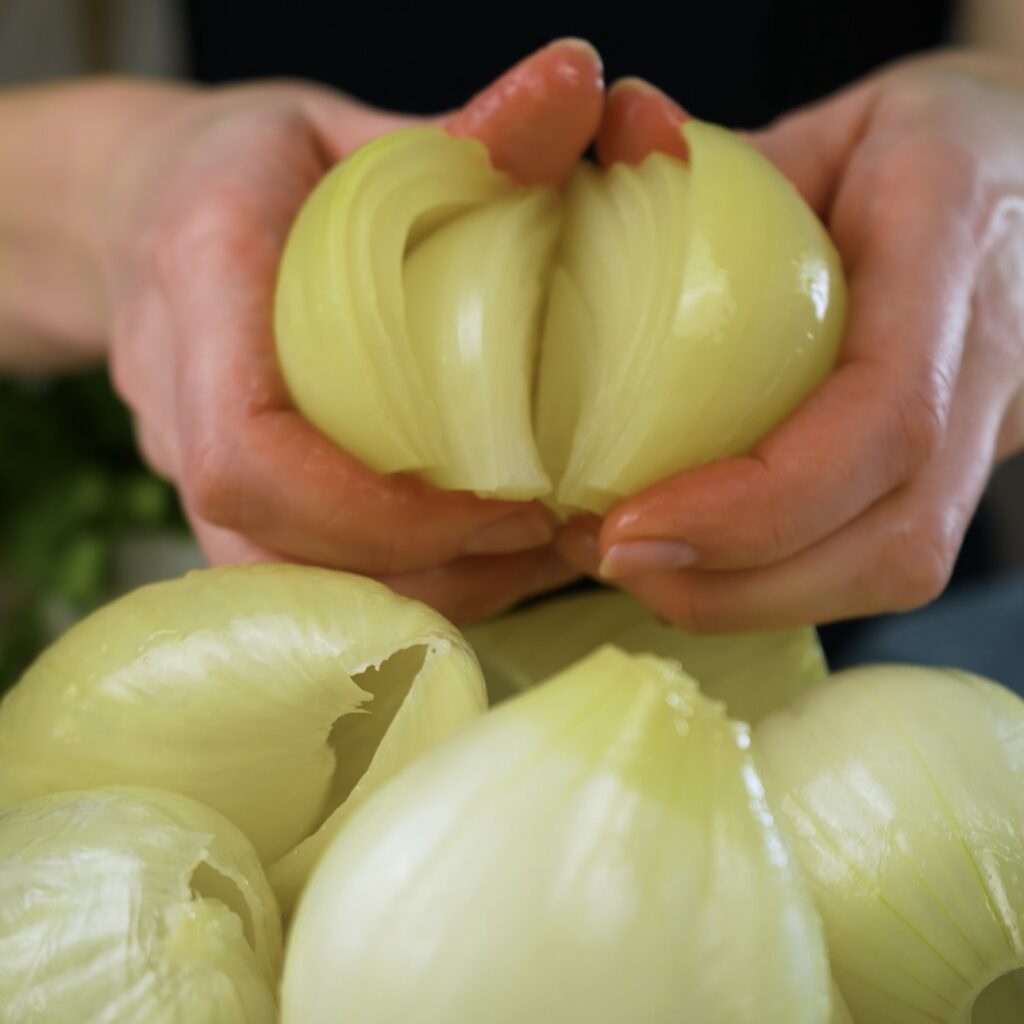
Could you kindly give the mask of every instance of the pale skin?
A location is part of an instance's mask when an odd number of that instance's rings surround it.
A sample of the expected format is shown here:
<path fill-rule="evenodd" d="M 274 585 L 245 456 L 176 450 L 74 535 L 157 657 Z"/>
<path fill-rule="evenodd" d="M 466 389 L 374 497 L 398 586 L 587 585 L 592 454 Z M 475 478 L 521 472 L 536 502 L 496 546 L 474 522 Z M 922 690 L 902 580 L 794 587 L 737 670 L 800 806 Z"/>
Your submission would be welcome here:
<path fill-rule="evenodd" d="M 141 449 L 154 468 L 174 481 L 211 561 L 295 560 L 369 573 L 465 622 L 586 573 L 613 580 L 679 625 L 708 630 L 763 628 L 914 607 L 943 589 L 970 516 L 996 461 L 1024 448 L 1024 77 L 1014 63 L 979 54 L 953 53 L 908 60 L 750 137 L 792 180 L 830 227 L 850 278 L 852 305 L 839 368 L 820 390 L 751 454 L 677 475 L 620 504 L 601 522 L 581 519 L 558 531 L 543 509 L 437 491 L 409 477 L 378 477 L 326 441 L 293 411 L 275 366 L 270 326 L 274 274 L 288 224 L 324 169 L 365 140 L 414 120 L 365 108 L 329 91 L 297 83 L 214 90 L 113 82 L 7 93 L 0 103 L 0 267 L 0 364 L 13 369 L 73 365 L 108 355 L 117 388 L 136 414 Z M 594 51 L 572 41 L 552 44 L 442 123 L 487 143 L 495 163 L 523 182 L 560 183 L 595 136 L 601 161 L 637 160 L 653 150 L 679 151 L 680 108 L 648 84 L 626 79 L 605 95 Z"/>

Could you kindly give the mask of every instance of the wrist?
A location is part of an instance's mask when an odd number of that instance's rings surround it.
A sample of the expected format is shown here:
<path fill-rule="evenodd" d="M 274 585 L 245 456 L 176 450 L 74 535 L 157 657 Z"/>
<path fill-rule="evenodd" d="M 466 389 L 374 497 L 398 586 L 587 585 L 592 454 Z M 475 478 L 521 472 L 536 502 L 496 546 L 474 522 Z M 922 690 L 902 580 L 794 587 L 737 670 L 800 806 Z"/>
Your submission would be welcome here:
<path fill-rule="evenodd" d="M 101 357 L 107 346 L 112 309 L 109 267 L 112 229 L 123 168 L 137 162 L 136 150 L 147 129 L 193 93 L 188 87 L 106 78 L 68 86 L 44 86 L 10 91 L 0 99 L 0 300 L 0 364 L 31 369 L 86 362 Z"/>

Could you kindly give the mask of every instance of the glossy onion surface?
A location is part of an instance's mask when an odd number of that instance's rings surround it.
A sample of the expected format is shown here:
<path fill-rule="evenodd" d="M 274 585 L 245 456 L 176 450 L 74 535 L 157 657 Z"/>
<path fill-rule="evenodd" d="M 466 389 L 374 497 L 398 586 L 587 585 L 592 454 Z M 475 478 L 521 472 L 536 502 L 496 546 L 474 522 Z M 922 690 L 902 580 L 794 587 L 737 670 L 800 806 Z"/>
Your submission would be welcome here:
<path fill-rule="evenodd" d="M 679 470 L 740 453 L 777 425 L 829 373 L 838 349 L 845 313 L 845 286 L 839 258 L 824 229 L 787 180 L 738 134 L 691 120 L 682 127 L 691 156 L 689 164 L 655 153 L 638 166 L 614 165 L 607 173 L 582 163 L 562 194 L 543 188 L 521 189 L 490 166 L 483 145 L 429 128 L 408 129 L 369 143 L 326 176 L 302 209 L 286 247 L 279 274 L 275 318 L 278 358 L 295 404 L 326 436 L 379 472 L 415 471 L 438 486 L 506 498 L 541 497 L 564 514 L 583 509 L 603 513 L 617 500 Z"/>
<path fill-rule="evenodd" d="M 1001 686 L 961 673 L 903 666 L 852 669 L 809 691 L 792 706 L 764 720 L 754 733 L 754 749 L 771 803 L 810 882 L 826 927 L 834 973 L 855 1024 L 1015 1024 L 1024 1014 L 1024 702 Z"/>
<path fill-rule="evenodd" d="M 718 1024 L 822 1024 L 829 1019 L 829 980 L 820 923 L 774 824 L 747 750 L 748 737 L 671 662 L 604 647 L 550 681 L 496 709 L 392 781 L 355 814 L 315 870 L 293 922 L 282 994 L 283 1024 L 395 1024 L 521 1024 L 525 1021 L 656 1024 L 679 1020 Z"/>
<path fill-rule="evenodd" d="M 467 628 L 466 635 L 480 659 L 492 704 L 532 687 L 608 642 L 630 653 L 649 653 L 673 659 L 698 681 L 702 694 L 724 703 L 729 717 L 754 724 L 827 676 L 828 668 L 814 627 L 746 634 L 694 635 L 665 623 L 633 597 L 621 591 L 603 590 L 552 598 Z"/>
<path fill-rule="evenodd" d="M 475 657 L 458 631 L 437 613 L 363 577 L 297 566 L 255 565 L 210 569 L 140 589 L 90 615 L 45 651 L 0 703 L 0 806 L 65 789 L 122 784 L 154 786 L 192 797 L 223 813 L 249 837 L 269 869 L 283 905 L 289 906 L 320 848 L 359 801 L 413 758 L 449 736 L 487 707 L 484 686 Z"/>
<path fill-rule="evenodd" d="M 276 904 L 251 843 L 221 815 L 180 796 L 154 790 L 129 788 L 64 793 L 0 810 L 0 1020 L 36 1024 L 273 1024 L 278 1019 L 275 996 L 281 953 L 281 924 Z"/>

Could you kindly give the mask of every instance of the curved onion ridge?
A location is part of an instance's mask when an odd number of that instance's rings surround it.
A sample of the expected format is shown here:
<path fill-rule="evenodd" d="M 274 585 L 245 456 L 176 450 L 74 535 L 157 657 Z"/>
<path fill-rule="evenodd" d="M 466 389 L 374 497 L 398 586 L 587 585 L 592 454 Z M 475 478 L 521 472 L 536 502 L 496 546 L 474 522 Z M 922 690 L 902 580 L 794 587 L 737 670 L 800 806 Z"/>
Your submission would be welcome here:
<path fill-rule="evenodd" d="M 546 188 L 522 189 L 490 165 L 483 145 L 430 128 L 414 128 L 383 137 L 360 149 L 326 176 L 301 210 L 285 249 L 278 280 L 274 325 L 281 369 L 298 409 L 327 436 L 378 472 L 415 471 L 437 486 L 514 499 L 541 498 L 564 513 L 582 509 L 603 513 L 613 502 L 673 472 L 743 452 L 781 421 L 830 372 L 845 316 L 845 284 L 838 256 L 824 229 L 787 180 L 739 135 L 692 119 L 684 125 L 690 164 L 654 153 L 638 166 L 616 165 L 606 173 L 583 163 L 561 194 Z"/>

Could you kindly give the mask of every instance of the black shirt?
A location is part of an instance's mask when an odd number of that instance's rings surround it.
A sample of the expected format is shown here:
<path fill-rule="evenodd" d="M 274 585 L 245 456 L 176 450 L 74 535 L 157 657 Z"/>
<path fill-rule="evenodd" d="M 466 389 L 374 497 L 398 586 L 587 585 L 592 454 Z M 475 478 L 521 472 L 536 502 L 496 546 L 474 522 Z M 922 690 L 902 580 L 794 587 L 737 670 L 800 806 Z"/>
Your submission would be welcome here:
<path fill-rule="evenodd" d="M 895 57 L 948 42 L 954 4 L 949 0 L 714 0 L 667 6 L 624 4 L 612 15 L 599 15 L 593 5 L 549 3 L 480 6 L 478 22 L 446 16 L 442 5 L 401 3 L 355 5 L 294 0 L 290 4 L 238 5 L 206 0 L 187 0 L 194 76 L 208 83 L 267 76 L 303 77 L 334 85 L 370 103 L 397 110 L 424 113 L 452 109 L 529 52 L 562 35 L 587 37 L 604 56 L 607 80 L 637 74 L 664 88 L 696 116 L 737 127 L 754 127 L 799 104 L 824 95 Z"/>

